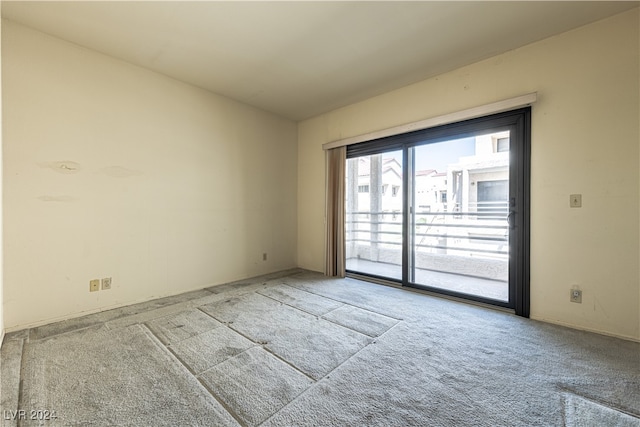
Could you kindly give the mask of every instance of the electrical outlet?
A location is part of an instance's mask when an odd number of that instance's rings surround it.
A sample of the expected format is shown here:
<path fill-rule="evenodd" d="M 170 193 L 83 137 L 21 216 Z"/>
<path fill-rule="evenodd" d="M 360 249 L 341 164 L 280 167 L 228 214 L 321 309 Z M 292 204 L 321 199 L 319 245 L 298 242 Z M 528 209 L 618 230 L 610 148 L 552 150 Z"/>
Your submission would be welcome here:
<path fill-rule="evenodd" d="M 263 253 L 263 261 L 266 261 L 267 259 L 267 253 Z"/>
<path fill-rule="evenodd" d="M 578 289 L 571 289 L 570 294 L 570 301 L 576 303 L 581 303 L 582 301 L 582 291 Z"/>
<path fill-rule="evenodd" d="M 100 287 L 100 281 L 99 279 L 95 279 L 90 281 L 90 292 L 94 292 L 99 291 Z"/>
<path fill-rule="evenodd" d="M 111 289 L 111 281 L 112 281 L 111 277 L 107 277 L 109 278 L 103 278 L 102 281 L 102 290 L 106 290 Z"/>

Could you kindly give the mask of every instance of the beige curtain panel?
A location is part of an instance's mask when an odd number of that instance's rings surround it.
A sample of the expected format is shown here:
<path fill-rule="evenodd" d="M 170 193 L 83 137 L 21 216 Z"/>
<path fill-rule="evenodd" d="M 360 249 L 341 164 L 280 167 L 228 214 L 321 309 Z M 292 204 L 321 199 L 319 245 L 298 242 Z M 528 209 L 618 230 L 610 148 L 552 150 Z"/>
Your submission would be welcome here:
<path fill-rule="evenodd" d="M 346 146 L 331 149 L 326 151 L 327 160 L 326 221 L 326 248 L 325 275 L 330 276 L 345 277 L 345 190 Z"/>

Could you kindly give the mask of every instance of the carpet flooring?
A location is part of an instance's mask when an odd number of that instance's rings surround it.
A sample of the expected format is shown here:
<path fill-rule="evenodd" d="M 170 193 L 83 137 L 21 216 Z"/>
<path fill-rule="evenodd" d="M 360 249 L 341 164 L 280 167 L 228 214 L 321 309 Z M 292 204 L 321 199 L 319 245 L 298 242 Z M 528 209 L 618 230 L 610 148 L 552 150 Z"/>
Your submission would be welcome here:
<path fill-rule="evenodd" d="M 334 279 L 303 270 L 292 270 L 117 309 L 8 334 L 0 351 L 2 426 L 461 426 L 640 426 L 640 344 L 516 317 L 507 313 L 395 288 L 348 279 Z"/>

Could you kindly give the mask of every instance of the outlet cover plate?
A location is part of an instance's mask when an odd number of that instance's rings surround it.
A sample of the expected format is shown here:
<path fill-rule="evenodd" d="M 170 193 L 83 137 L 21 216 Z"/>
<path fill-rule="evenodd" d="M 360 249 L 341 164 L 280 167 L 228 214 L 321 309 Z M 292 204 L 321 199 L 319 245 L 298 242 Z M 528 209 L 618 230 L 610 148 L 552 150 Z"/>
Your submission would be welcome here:
<path fill-rule="evenodd" d="M 111 289 L 111 281 L 112 281 L 111 277 L 107 277 L 109 278 L 103 278 L 102 281 L 102 290 L 106 290 Z"/>
<path fill-rule="evenodd" d="M 576 303 L 581 303 L 582 301 L 582 291 L 578 289 L 571 289 L 570 294 L 570 301 Z"/>
<path fill-rule="evenodd" d="M 90 281 L 90 292 L 95 292 L 100 290 L 100 281 L 99 279 L 95 279 Z"/>

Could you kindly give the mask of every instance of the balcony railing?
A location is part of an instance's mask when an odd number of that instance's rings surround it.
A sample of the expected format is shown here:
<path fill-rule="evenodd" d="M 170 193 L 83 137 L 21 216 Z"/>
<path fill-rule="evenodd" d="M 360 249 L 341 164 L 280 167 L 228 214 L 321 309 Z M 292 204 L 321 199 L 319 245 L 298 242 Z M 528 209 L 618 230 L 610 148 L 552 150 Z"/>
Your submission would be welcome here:
<path fill-rule="evenodd" d="M 507 261 L 509 253 L 508 238 L 507 203 L 478 203 L 467 207 L 464 211 L 456 206 L 447 212 L 445 204 L 432 211 L 421 206 L 413 216 L 414 223 L 410 229 L 410 238 L 413 243 L 414 263 L 415 267 L 470 275 L 498 280 L 506 280 L 508 269 Z M 403 227 L 403 216 L 401 212 L 378 211 L 356 211 L 347 213 L 346 224 L 346 239 L 347 259 L 359 259 L 390 264 L 400 265 L 402 261 Z"/>
<path fill-rule="evenodd" d="M 422 207 L 413 215 L 414 223 L 410 230 L 415 252 L 422 252 L 481 258 L 508 259 L 508 239 L 507 204 L 503 202 L 470 204 L 464 212 L 457 205 L 448 210 L 446 205 L 441 205 L 434 211 Z M 347 213 L 346 228 L 347 257 L 356 256 L 367 259 L 371 258 L 349 245 L 365 246 L 378 249 L 393 249 L 400 250 L 402 246 L 402 212 L 377 211 L 356 211 Z"/>

